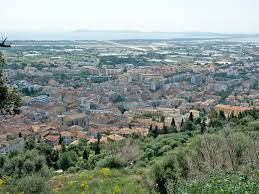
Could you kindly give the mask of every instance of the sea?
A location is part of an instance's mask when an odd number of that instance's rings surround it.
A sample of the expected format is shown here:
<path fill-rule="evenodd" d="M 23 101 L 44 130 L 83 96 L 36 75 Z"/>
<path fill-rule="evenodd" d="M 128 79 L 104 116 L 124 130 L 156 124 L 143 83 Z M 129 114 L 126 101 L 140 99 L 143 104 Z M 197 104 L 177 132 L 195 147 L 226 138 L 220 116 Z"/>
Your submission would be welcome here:
<path fill-rule="evenodd" d="M 188 40 L 203 40 L 201 39 L 208 40 L 224 40 L 238 42 L 254 42 L 259 43 L 259 35 L 245 36 L 241 36 L 241 38 L 237 36 L 233 36 L 224 34 L 210 33 L 182 33 L 160 32 L 131 32 L 123 31 L 125 32 L 115 31 L 75 31 L 73 32 L 50 32 L 52 33 L 46 32 L 15 32 L 5 33 L 9 40 L 127 40 L 142 39 L 146 40 L 163 39 Z"/>

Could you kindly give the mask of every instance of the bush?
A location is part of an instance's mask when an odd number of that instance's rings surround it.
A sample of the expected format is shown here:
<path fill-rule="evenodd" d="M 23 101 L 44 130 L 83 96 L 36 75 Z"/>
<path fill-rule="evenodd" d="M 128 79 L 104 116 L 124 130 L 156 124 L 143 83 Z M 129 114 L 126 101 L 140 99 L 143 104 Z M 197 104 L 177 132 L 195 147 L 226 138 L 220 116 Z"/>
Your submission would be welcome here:
<path fill-rule="evenodd" d="M 186 193 L 201 194 L 199 193 L 257 193 L 259 189 L 258 180 L 258 176 L 257 178 L 254 176 L 241 171 L 235 171 L 228 174 L 221 173 L 213 174 L 206 178 L 202 178 L 195 180 L 188 181 L 182 180 L 181 183 L 177 189 L 178 190 L 173 193 L 179 193 L 179 194 Z M 168 193 L 172 193 L 174 192 L 168 188 Z"/>
<path fill-rule="evenodd" d="M 101 160 L 97 163 L 98 166 L 104 168 L 104 167 L 111 168 L 121 168 L 125 166 L 125 164 L 117 157 L 107 157 Z"/>
<path fill-rule="evenodd" d="M 259 121 L 255 121 L 249 124 L 249 126 L 250 130 L 257 131 L 259 131 Z"/>
<path fill-rule="evenodd" d="M 221 171 L 223 174 L 229 172 L 235 172 L 240 166 L 247 168 L 253 161 L 257 161 L 256 148 L 258 145 L 258 140 L 252 138 L 248 135 L 231 131 L 224 131 L 217 134 L 207 134 L 196 136 L 184 147 L 178 148 L 171 153 L 167 155 L 166 159 L 154 166 L 152 174 L 156 190 L 160 193 L 164 194 L 171 193 L 175 193 L 182 180 L 195 180 L 196 177 L 208 177 L 212 172 Z M 202 190 L 195 193 L 214 193 L 212 189 L 207 192 Z M 194 193 L 192 192 L 182 192 L 185 193 Z M 215 184 L 212 188 L 216 188 Z"/>
<path fill-rule="evenodd" d="M 6 186 L 5 191 L 11 193 L 20 193 L 37 194 L 46 193 L 46 194 L 50 193 L 50 188 L 49 190 L 47 179 L 39 176 L 37 175 L 33 175 L 31 176 L 26 176 L 20 179 L 14 181 L 10 181 L 10 183 Z"/>

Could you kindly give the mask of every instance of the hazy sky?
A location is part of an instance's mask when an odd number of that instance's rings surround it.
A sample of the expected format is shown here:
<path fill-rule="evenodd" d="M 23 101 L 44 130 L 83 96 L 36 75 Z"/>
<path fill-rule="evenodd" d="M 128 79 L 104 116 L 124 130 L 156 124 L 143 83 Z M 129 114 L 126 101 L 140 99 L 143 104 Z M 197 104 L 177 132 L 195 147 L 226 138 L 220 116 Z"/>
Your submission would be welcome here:
<path fill-rule="evenodd" d="M 52 31 L 57 31 L 83 29 L 93 29 L 98 30 L 102 29 L 117 30 L 131 30 L 154 31 L 172 31 L 176 32 L 183 31 L 227 32 L 230 33 L 259 33 L 259 0 L 0 0 L 0 33 L 7 31 L 27 31 L 31 30 Z"/>

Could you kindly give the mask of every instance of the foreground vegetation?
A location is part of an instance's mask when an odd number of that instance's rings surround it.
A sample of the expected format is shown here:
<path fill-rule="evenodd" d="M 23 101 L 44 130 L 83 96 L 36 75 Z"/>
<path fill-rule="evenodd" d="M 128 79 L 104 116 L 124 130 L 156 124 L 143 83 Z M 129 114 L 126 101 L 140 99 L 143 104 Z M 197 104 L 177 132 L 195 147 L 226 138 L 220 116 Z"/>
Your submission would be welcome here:
<path fill-rule="evenodd" d="M 127 169 L 114 169 L 110 170 L 109 168 L 102 168 L 100 169 L 80 172 L 76 174 L 66 174 L 54 177 L 50 182 L 52 186 L 52 192 L 55 193 L 69 194 L 74 193 L 74 194 L 78 193 L 82 193 L 100 194 L 98 193 L 109 194 L 123 193 L 125 194 L 129 193 L 136 194 L 147 194 L 149 193 L 146 189 L 141 183 L 142 180 L 140 172 Z"/>

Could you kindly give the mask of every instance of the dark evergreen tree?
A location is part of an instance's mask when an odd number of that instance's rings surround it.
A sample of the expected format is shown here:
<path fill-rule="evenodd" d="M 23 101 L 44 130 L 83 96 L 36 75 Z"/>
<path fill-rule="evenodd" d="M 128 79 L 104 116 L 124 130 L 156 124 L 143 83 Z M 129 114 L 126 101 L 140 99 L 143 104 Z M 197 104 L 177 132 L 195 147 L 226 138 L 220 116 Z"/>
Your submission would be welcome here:
<path fill-rule="evenodd" d="M 201 127 L 201 134 L 203 134 L 206 130 L 206 125 L 205 120 L 203 120 L 200 125 Z"/>
<path fill-rule="evenodd" d="M 153 128 L 152 123 L 149 128 L 149 131 L 152 131 Z"/>
<path fill-rule="evenodd" d="M 201 119 L 202 118 L 198 117 L 195 122 L 196 125 L 200 125 L 201 123 Z"/>
<path fill-rule="evenodd" d="M 95 155 L 99 155 L 101 151 L 100 144 L 99 143 L 95 143 L 94 145 L 94 149 Z"/>
<path fill-rule="evenodd" d="M 83 158 L 84 160 L 88 160 L 89 156 L 89 152 L 85 149 L 83 153 Z"/>
<path fill-rule="evenodd" d="M 181 122 L 180 127 L 183 127 L 184 121 L 182 118 Z"/>
<path fill-rule="evenodd" d="M 227 120 L 226 119 L 226 117 L 224 111 L 221 110 L 219 113 L 219 118 L 223 121 Z"/>
<path fill-rule="evenodd" d="M 97 141 L 99 145 L 100 143 L 101 135 L 98 131 L 97 136 Z"/>
<path fill-rule="evenodd" d="M 191 112 L 189 116 L 189 119 L 192 123 L 194 120 L 193 113 Z"/>
<path fill-rule="evenodd" d="M 183 125 L 183 127 L 182 125 L 183 131 L 193 131 L 195 128 L 196 127 L 192 124 L 194 123 L 190 121 L 192 120 L 186 120 Z"/>
<path fill-rule="evenodd" d="M 64 139 L 60 134 L 59 141 L 59 145 L 61 145 L 63 143 Z"/>
<path fill-rule="evenodd" d="M 176 119 L 172 118 L 171 125 L 171 127 L 176 127 L 175 120 Z"/>
<path fill-rule="evenodd" d="M 169 132 L 167 127 L 164 123 L 162 130 L 162 134 L 168 134 L 168 132 Z"/>

